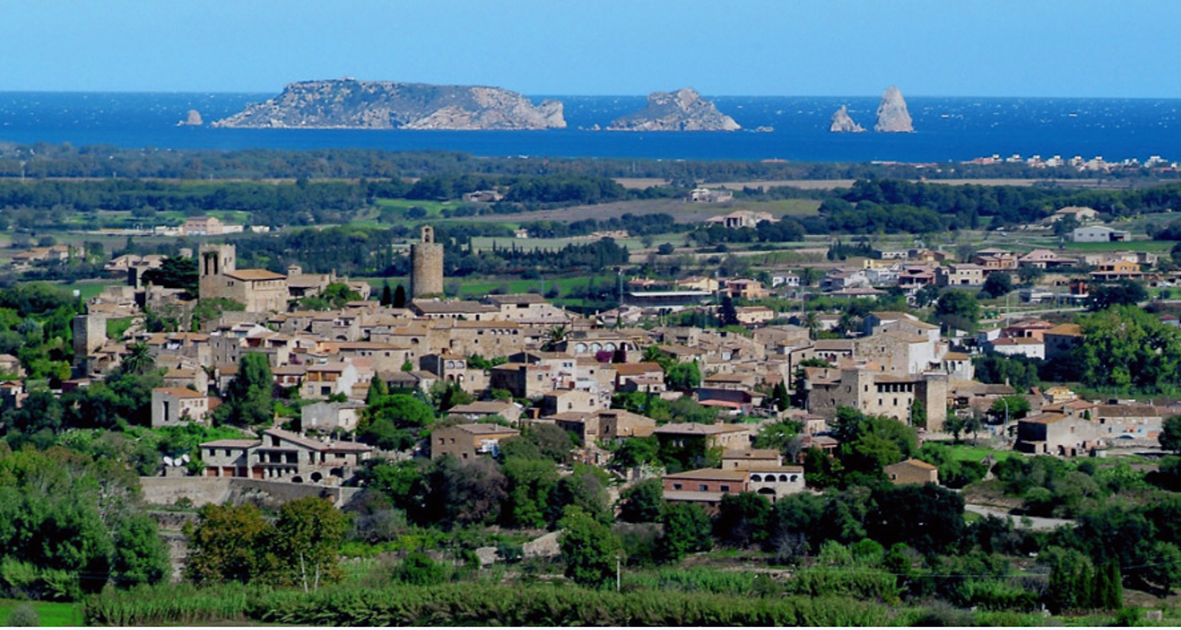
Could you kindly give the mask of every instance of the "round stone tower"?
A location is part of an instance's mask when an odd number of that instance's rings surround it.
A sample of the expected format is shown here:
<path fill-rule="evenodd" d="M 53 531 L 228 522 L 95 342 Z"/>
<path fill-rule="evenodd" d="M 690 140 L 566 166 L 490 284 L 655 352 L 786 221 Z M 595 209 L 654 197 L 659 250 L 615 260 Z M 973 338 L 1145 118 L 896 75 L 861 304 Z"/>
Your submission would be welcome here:
<path fill-rule="evenodd" d="M 411 277 L 411 297 L 417 297 L 442 295 L 444 291 L 443 282 L 443 248 L 441 244 L 435 243 L 433 227 L 423 225 L 421 235 L 421 243 L 411 245 L 412 272 Z"/>

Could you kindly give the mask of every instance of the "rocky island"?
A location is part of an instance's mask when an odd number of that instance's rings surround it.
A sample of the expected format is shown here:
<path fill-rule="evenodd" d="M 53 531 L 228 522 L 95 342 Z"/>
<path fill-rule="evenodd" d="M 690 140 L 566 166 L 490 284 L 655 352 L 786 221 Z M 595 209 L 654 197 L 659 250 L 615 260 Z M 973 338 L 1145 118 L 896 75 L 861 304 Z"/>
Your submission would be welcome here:
<path fill-rule="evenodd" d="M 675 92 L 656 92 L 649 95 L 645 109 L 612 121 L 608 127 L 609 130 L 635 131 L 733 131 L 740 130 L 741 126 L 730 117 L 721 113 L 712 102 L 704 99 L 692 88 L 684 88 Z"/>
<path fill-rule="evenodd" d="M 198 110 L 190 109 L 187 113 L 185 119 L 178 122 L 176 126 L 202 126 L 204 123 L 201 115 Z"/>
<path fill-rule="evenodd" d="M 914 132 L 912 120 L 908 112 L 906 103 L 899 89 L 894 86 L 890 86 L 884 92 L 877 111 L 877 121 L 874 128 L 875 132 Z"/>
<path fill-rule="evenodd" d="M 236 128 L 322 128 L 449 130 L 522 130 L 566 128 L 562 103 L 550 99 L 536 105 L 519 93 L 495 87 L 439 85 L 342 79 L 299 82 L 287 85 L 281 94 L 267 101 L 248 105 L 244 111 L 213 123 L 213 127 Z"/>
<path fill-rule="evenodd" d="M 848 114 L 846 106 L 842 105 L 834 114 L 831 120 L 829 132 L 840 133 L 850 133 L 863 132 L 866 130 L 854 121 Z"/>

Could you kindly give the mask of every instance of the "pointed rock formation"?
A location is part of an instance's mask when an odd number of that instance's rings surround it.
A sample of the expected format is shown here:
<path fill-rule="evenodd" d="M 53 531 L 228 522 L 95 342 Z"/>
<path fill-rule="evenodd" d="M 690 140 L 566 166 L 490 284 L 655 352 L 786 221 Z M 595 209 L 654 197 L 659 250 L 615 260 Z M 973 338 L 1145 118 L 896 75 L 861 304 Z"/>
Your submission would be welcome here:
<path fill-rule="evenodd" d="M 832 117 L 830 127 L 830 132 L 838 133 L 843 132 L 863 132 L 866 130 L 855 122 L 848 114 L 846 106 L 842 105 Z"/>
<path fill-rule="evenodd" d="M 188 111 L 185 119 L 177 123 L 178 126 L 200 126 L 204 124 L 200 112 L 194 109 Z"/>
<path fill-rule="evenodd" d="M 891 86 L 884 91 L 877 113 L 877 121 L 874 128 L 875 132 L 914 132 L 912 120 L 908 112 L 906 103 L 897 87 Z"/>
<path fill-rule="evenodd" d="M 713 103 L 704 99 L 692 88 L 684 88 L 676 92 L 656 92 L 649 95 L 646 109 L 617 119 L 608 126 L 608 130 L 645 131 L 734 131 L 742 128 L 732 118 L 719 112 Z"/>

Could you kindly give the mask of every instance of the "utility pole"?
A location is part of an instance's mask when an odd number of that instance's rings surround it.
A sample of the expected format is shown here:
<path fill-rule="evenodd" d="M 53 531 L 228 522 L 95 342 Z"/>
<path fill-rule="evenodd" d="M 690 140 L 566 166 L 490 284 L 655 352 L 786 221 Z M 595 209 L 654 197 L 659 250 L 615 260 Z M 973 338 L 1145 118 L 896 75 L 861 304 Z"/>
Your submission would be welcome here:
<path fill-rule="evenodd" d="M 621 557 L 618 553 L 616 556 L 616 566 L 617 570 L 616 589 L 617 593 L 620 592 L 621 586 Z"/>

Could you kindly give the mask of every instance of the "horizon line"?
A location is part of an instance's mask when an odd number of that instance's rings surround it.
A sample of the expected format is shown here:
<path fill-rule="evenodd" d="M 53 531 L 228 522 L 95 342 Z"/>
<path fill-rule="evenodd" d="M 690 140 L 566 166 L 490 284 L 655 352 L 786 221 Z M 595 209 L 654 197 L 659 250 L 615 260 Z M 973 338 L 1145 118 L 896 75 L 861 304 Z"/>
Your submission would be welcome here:
<path fill-rule="evenodd" d="M 178 90 L 170 89 L 148 90 L 134 90 L 104 89 L 94 90 L 72 89 L 0 89 L 0 94 L 122 94 L 127 95 L 156 94 L 243 95 L 260 95 L 269 94 L 276 96 L 282 92 L 222 90 Z M 903 94 L 904 98 L 969 98 L 992 99 L 1098 99 L 1121 100 L 1181 100 L 1181 96 L 1116 96 L 1014 95 L 948 94 Z M 867 94 L 712 94 L 698 91 L 701 96 L 711 98 L 880 98 L 880 95 Z M 536 92 L 532 93 L 493 86 L 470 84 L 471 87 L 490 87 L 512 91 L 527 97 L 620 98 L 647 98 L 652 92 L 645 94 L 616 94 Z M 452 85 L 469 88 L 467 84 L 421 84 L 428 85 Z M 394 83 L 421 83 L 417 82 L 390 81 Z"/>

